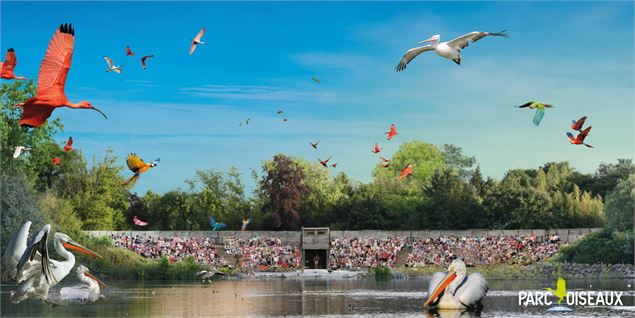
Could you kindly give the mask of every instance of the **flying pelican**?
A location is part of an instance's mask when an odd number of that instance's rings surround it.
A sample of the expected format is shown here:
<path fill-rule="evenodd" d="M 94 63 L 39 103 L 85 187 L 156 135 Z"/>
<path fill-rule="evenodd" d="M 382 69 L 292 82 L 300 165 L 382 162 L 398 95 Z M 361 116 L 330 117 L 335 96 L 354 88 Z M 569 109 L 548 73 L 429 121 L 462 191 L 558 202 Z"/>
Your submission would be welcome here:
<path fill-rule="evenodd" d="M 190 55 L 193 54 L 196 49 L 198 44 L 205 44 L 205 42 L 200 41 L 206 30 L 205 28 L 202 28 L 196 36 L 195 38 L 191 39 L 191 46 L 189 52 Z"/>
<path fill-rule="evenodd" d="M 407 51 L 399 63 L 395 68 L 397 72 L 404 70 L 408 64 L 417 56 L 422 53 L 428 51 L 433 50 L 440 56 L 452 60 L 457 64 L 460 65 L 461 61 L 461 50 L 469 45 L 469 41 L 476 42 L 481 39 L 488 36 L 496 36 L 509 37 L 505 30 L 497 33 L 476 31 L 466 34 L 447 42 L 440 42 L 440 34 L 434 35 L 429 39 L 419 42 L 420 45 L 429 41 L 430 44 L 413 48 Z"/>
<path fill-rule="evenodd" d="M 48 302 L 48 294 L 49 288 L 55 285 L 67 275 L 71 270 L 75 263 L 75 256 L 66 249 L 71 249 L 91 256 L 100 257 L 101 256 L 77 243 L 65 234 L 61 233 L 55 233 L 53 238 L 55 250 L 60 256 L 64 258 L 64 261 L 58 261 L 49 259 L 47 241 L 51 226 L 47 224 L 30 240 L 28 244 L 24 244 L 27 233 L 30 226 L 30 222 L 26 222 L 19 230 L 15 237 L 15 244 L 8 247 L 4 254 L 12 255 L 9 262 L 9 266 L 20 251 L 24 251 L 15 267 L 18 286 L 17 290 L 11 293 L 11 302 L 18 303 L 28 298 L 34 298 L 39 299 L 44 302 Z"/>
<path fill-rule="evenodd" d="M 23 146 L 16 146 L 14 150 L 13 157 L 15 159 L 16 159 L 25 151 L 30 151 L 31 149 L 27 147 Z"/>
<path fill-rule="evenodd" d="M 76 269 L 77 278 L 84 284 L 75 285 L 75 286 L 61 288 L 60 295 L 63 300 L 70 301 L 91 302 L 95 302 L 96 300 L 105 298 L 105 296 L 100 293 L 100 285 L 103 287 L 108 288 L 108 286 L 89 272 L 91 271 L 84 265 L 79 265 Z"/>
<path fill-rule="evenodd" d="M 104 59 L 108 65 L 106 72 L 113 72 L 113 71 L 120 75 L 121 71 L 121 66 L 115 66 L 111 58 L 104 56 Z"/>
<path fill-rule="evenodd" d="M 466 267 L 463 261 L 459 259 L 454 259 L 449 266 L 447 275 L 441 272 L 434 273 L 430 281 L 428 296 L 428 300 L 424 303 L 424 307 L 428 306 L 443 309 L 482 309 L 482 300 L 485 296 L 488 290 L 487 281 L 478 273 L 467 275 Z"/>
<path fill-rule="evenodd" d="M 14 73 L 14 69 L 17 64 L 17 60 L 15 52 L 13 48 L 9 48 L 7 51 L 4 62 L 0 62 L 0 78 L 7 79 L 25 80 L 27 78 L 23 76 L 16 76 Z"/>
<path fill-rule="evenodd" d="M 221 275 L 225 275 L 225 274 L 215 269 L 211 269 L 213 270 L 204 270 L 197 273 L 197 276 L 202 276 L 203 282 L 207 281 L 206 280 L 211 284 L 211 279 L 212 279 L 214 275 L 218 274 Z"/>

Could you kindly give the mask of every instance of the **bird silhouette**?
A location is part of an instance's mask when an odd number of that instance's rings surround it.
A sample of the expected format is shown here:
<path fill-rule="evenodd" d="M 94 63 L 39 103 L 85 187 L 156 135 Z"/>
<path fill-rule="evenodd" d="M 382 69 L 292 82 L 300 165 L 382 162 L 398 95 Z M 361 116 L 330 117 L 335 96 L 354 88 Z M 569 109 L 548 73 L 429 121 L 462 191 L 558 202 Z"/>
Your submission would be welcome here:
<path fill-rule="evenodd" d="M 131 153 L 126 160 L 127 165 L 130 171 L 131 171 L 135 174 L 121 185 L 127 185 L 130 190 L 133 187 L 139 178 L 141 174 L 147 171 L 151 168 L 156 166 L 160 160 L 160 158 L 158 158 L 153 162 L 149 164 L 144 162 L 143 160 L 134 153 Z"/>
<path fill-rule="evenodd" d="M 395 124 L 391 124 L 390 129 L 390 131 L 383 133 L 388 135 L 387 138 L 387 140 L 391 140 L 395 135 L 398 135 L 397 131 L 396 133 L 396 128 Z"/>
<path fill-rule="evenodd" d="M 320 141 L 318 139 L 318 141 L 314 143 L 310 142 L 310 145 L 315 149 L 319 148 L 318 147 L 318 145 Z"/>
<path fill-rule="evenodd" d="M 312 80 L 317 83 L 321 83 L 321 81 L 318 77 L 314 76 L 312 76 Z"/>
<path fill-rule="evenodd" d="M 4 62 L 0 62 L 0 78 L 9 80 L 13 79 L 20 80 L 24 80 L 27 78 L 23 76 L 16 76 L 14 73 L 14 69 L 17 64 L 17 58 L 15 52 L 13 48 L 9 48 L 7 51 Z"/>
<path fill-rule="evenodd" d="M 338 163 L 333 163 L 331 166 L 331 167 L 336 168 Z"/>
<path fill-rule="evenodd" d="M 592 126 L 590 126 L 578 133 L 578 134 L 575 138 L 571 132 L 567 132 L 567 135 L 570 140 L 571 145 L 572 144 L 579 145 L 584 145 L 590 148 L 594 147 L 586 143 L 584 143 L 585 138 L 587 137 L 591 130 Z"/>
<path fill-rule="evenodd" d="M 557 283 L 557 288 L 554 292 L 554 290 L 550 288 L 545 288 L 545 290 L 547 290 L 559 298 L 558 303 L 559 305 L 563 299 L 566 297 L 566 282 L 564 278 L 563 277 L 559 277 Z"/>
<path fill-rule="evenodd" d="M 318 158 L 318 160 L 322 165 L 323 166 L 327 168 L 328 168 L 328 162 L 331 158 L 332 157 L 331 155 L 328 159 L 324 160 L 324 161 Z"/>
<path fill-rule="evenodd" d="M 121 72 L 121 66 L 115 66 L 112 59 L 110 57 L 104 56 L 103 57 L 106 62 L 108 66 L 108 67 L 106 70 L 106 72 L 114 72 L 118 74 L 122 73 Z"/>
<path fill-rule="evenodd" d="M 69 137 L 65 146 L 63 147 L 64 151 L 65 152 L 67 152 L 74 149 L 72 147 L 73 143 L 73 138 L 71 137 Z"/>
<path fill-rule="evenodd" d="M 129 46 L 126 46 L 126 55 L 129 56 L 134 56 L 135 54 L 136 53 L 132 52 Z"/>
<path fill-rule="evenodd" d="M 382 151 L 380 150 L 384 148 L 380 148 L 376 142 L 374 149 L 371 152 L 376 154 Z"/>
<path fill-rule="evenodd" d="M 145 70 L 147 66 L 146 64 L 146 60 L 150 58 L 154 57 L 154 55 L 145 55 L 147 56 L 143 56 L 141 59 L 142 68 Z"/>
<path fill-rule="evenodd" d="M 384 162 L 390 162 L 390 160 L 383 157 L 380 157 L 380 159 Z"/>
<path fill-rule="evenodd" d="M 202 42 L 201 39 L 204 34 L 206 30 L 205 28 L 202 28 L 196 36 L 191 41 L 191 46 L 189 52 L 190 55 L 193 54 L 196 49 L 198 44 L 205 44 L 205 42 Z"/>
<path fill-rule="evenodd" d="M 536 109 L 536 111 L 533 119 L 533 123 L 537 126 L 539 125 L 544 116 L 545 110 L 547 108 L 553 108 L 553 105 L 534 101 L 531 101 L 517 107 L 520 108 Z"/>
<path fill-rule="evenodd" d="M 58 29 L 53 36 L 49 44 L 45 57 L 41 64 L 38 79 L 38 88 L 36 96 L 29 98 L 25 102 L 15 105 L 24 109 L 19 122 L 21 126 L 39 127 L 50 117 L 54 109 L 60 107 L 67 107 L 75 109 L 91 109 L 99 112 L 107 119 L 106 115 L 87 101 L 82 101 L 76 104 L 69 101 L 64 92 L 64 87 L 68 72 L 71 66 L 71 62 L 74 46 L 74 30 L 70 24 L 62 24 Z"/>

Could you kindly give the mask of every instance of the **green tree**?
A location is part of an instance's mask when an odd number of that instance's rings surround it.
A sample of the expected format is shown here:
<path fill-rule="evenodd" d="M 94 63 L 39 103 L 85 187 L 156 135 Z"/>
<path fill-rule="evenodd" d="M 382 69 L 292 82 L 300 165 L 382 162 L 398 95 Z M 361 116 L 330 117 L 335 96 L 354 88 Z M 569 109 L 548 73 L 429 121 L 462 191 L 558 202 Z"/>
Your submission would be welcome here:
<path fill-rule="evenodd" d="M 431 176 L 438 170 L 446 167 L 445 159 L 443 153 L 434 145 L 421 141 L 411 141 L 402 143 L 391 159 L 391 164 L 388 168 L 384 168 L 379 165 L 374 168 L 373 175 L 375 180 L 385 178 L 395 178 L 399 175 L 401 170 L 409 163 L 413 165 L 413 174 L 410 178 L 416 180 L 421 186 L 429 185 Z"/>
<path fill-rule="evenodd" d="M 617 185 L 606 197 L 605 211 L 608 227 L 612 230 L 623 231 L 631 229 L 632 230 L 635 225 L 634 221 L 635 201 L 635 174 L 631 174 L 628 178 L 621 181 Z"/>
<path fill-rule="evenodd" d="M 310 195 L 310 189 L 305 183 L 305 174 L 301 166 L 297 164 L 289 157 L 280 154 L 275 156 L 270 164 L 263 165 L 264 177 L 261 181 L 261 190 L 266 199 L 263 209 L 267 214 L 267 219 L 264 224 L 268 229 L 279 230 L 296 230 L 300 228 L 301 220 L 298 210 L 303 202 L 303 197 Z"/>
<path fill-rule="evenodd" d="M 459 176 L 460 177 L 465 180 L 471 176 L 472 172 L 472 168 L 476 163 L 476 159 L 473 157 L 464 155 L 461 147 L 455 145 L 449 144 L 444 144 L 441 149 L 446 165 L 452 169 L 454 169 Z"/>

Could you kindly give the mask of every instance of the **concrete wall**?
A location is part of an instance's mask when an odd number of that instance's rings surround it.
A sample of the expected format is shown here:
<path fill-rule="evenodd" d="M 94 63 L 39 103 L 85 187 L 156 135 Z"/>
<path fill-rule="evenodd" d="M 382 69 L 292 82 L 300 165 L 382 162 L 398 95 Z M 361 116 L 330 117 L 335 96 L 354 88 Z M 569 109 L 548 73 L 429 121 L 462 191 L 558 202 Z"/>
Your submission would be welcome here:
<path fill-rule="evenodd" d="M 600 230 L 600 228 L 582 228 L 578 229 L 556 229 L 546 230 L 542 229 L 526 230 L 488 230 L 476 229 L 460 231 L 441 231 L 437 230 L 421 231 L 377 231 L 373 230 L 355 231 L 330 231 L 331 238 L 350 237 L 363 237 L 386 238 L 399 236 L 413 240 L 429 238 L 437 238 L 441 236 L 476 236 L 480 237 L 489 236 L 499 236 L 504 235 L 525 236 L 534 234 L 539 242 L 545 240 L 548 235 L 555 234 L 564 242 L 571 242 L 584 235 Z M 283 242 L 299 244 L 301 240 L 301 231 L 219 231 L 215 232 L 207 231 L 84 231 L 89 235 L 96 237 L 106 236 L 122 234 L 129 236 L 156 237 L 213 237 L 217 242 L 221 242 L 225 239 L 233 236 L 242 238 L 274 237 L 278 238 Z"/>

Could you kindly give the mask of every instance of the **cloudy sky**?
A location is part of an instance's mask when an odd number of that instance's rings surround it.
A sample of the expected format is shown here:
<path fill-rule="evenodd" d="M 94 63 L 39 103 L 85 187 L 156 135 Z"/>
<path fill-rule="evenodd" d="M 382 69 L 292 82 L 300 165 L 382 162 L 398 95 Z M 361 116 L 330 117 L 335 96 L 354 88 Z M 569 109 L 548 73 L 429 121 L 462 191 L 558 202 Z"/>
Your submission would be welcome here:
<path fill-rule="evenodd" d="M 16 73 L 35 78 L 51 36 L 60 23 L 73 23 L 76 31 L 73 62 L 65 89 L 71 101 L 88 100 L 109 115 L 106 121 L 96 112 L 60 109 L 53 114 L 62 118 L 66 131 L 58 136 L 60 144 L 70 135 L 86 157 L 101 157 L 110 146 L 124 163 L 125 154 L 135 152 L 148 161 L 160 156 L 160 165 L 142 177 L 134 189 L 142 193 L 149 189 L 161 193 L 180 186 L 199 169 L 226 169 L 233 165 L 240 169 L 250 187 L 249 169 L 260 169 L 261 162 L 280 152 L 312 160 L 332 155 L 340 170 L 361 181 L 369 181 L 377 158 L 369 152 L 376 141 L 388 156 L 404 141 L 423 140 L 435 144 L 453 143 L 477 159 L 484 174 L 499 179 L 509 168 L 535 168 L 549 161 L 569 161 L 578 171 L 591 172 L 601 163 L 633 157 L 634 89 L 633 2 L 592 3 L 511 3 L 498 2 L 474 3 L 215 3 L 211 2 L 169 3 L 23 3 L 1 2 L 1 49 L 15 48 L 18 58 Z M 406 50 L 437 33 L 445 41 L 474 30 L 498 31 L 506 29 L 511 38 L 486 38 L 464 49 L 461 67 L 430 52 L 417 57 L 404 72 L 396 73 L 394 68 Z M 570 121 L 586 115 L 593 130 L 587 140 L 595 149 L 570 145 L 565 135 Z M 554 103 L 538 128 L 532 124 L 532 111 L 513 108 L 531 99 Z M 188 56 L 189 42 L 202 26 L 208 28 L 203 41 L 208 42 Z M 104 54 L 123 66 L 123 74 L 105 73 Z M 382 133 L 394 122 L 400 134 L 388 143 Z M 154 54 L 146 71 L 141 68 L 139 56 Z M 280 108 L 289 120 L 285 124 L 275 112 Z M 137 54 L 133 57 L 124 56 L 127 44 Z M 317 152 L 310 147 L 309 141 L 321 141 Z M 239 123 L 250 117 L 250 125 L 239 127 Z M 312 75 L 322 79 L 319 85 L 311 80 Z"/>

